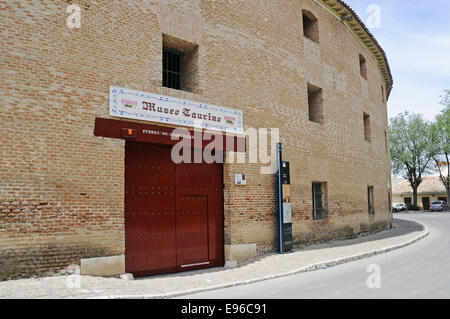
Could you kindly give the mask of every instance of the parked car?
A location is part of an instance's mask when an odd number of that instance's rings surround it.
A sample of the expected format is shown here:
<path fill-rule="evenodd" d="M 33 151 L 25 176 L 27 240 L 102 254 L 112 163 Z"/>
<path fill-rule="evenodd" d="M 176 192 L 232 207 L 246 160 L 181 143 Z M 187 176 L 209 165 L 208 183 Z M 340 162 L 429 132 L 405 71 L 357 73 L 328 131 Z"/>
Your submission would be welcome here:
<path fill-rule="evenodd" d="M 393 209 L 393 212 L 400 212 L 408 210 L 408 206 L 406 204 L 402 203 L 399 203 L 401 204 L 397 204 Z"/>
<path fill-rule="evenodd" d="M 431 212 L 438 211 L 446 211 L 448 210 L 448 206 L 446 202 L 444 201 L 433 201 L 431 205 Z"/>

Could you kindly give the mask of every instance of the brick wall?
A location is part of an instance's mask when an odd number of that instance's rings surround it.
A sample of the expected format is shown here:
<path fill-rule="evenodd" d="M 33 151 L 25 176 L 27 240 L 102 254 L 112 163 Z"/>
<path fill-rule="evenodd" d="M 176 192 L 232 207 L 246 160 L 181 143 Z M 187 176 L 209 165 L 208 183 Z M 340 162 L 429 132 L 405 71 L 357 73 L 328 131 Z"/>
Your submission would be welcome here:
<path fill-rule="evenodd" d="M 159 1 L 71 1 L 82 7 L 81 29 L 69 29 L 66 25 L 66 0 L 38 0 L 30 2 L 0 2 L 2 44 L 0 48 L 0 93 L 1 99 L 0 111 L 0 279 L 29 275 L 65 267 L 81 258 L 124 254 L 124 141 L 93 137 L 95 117 L 109 118 L 109 86 L 113 85 L 243 109 L 245 128 L 279 127 L 284 150 L 283 159 L 291 162 L 294 240 L 299 243 L 351 235 L 358 232 L 387 226 L 390 219 L 387 194 L 390 172 L 384 134 L 388 127 L 386 106 L 380 97 L 380 85 L 383 81 L 375 60 L 341 22 L 312 1 L 268 0 L 228 1 L 173 0 Z M 277 248 L 276 176 L 261 175 L 259 164 L 226 164 L 224 168 L 225 196 L 225 244 L 230 245 L 257 243 L 260 254 Z M 163 88 L 161 67 L 163 34 L 198 45 L 198 61 L 195 94 Z M 327 181 L 329 218 L 325 221 L 312 221 L 311 181 Z M 307 82 L 322 89 L 324 119 L 322 124 L 309 122 L 307 99 Z M 319 22 L 319 44 L 303 37 L 302 9 L 312 12 Z M 367 214 L 367 185 L 374 185 L 375 215 Z M 370 115 L 372 143 L 364 140 L 363 111 Z M 234 173 L 245 173 L 248 177 L 248 186 L 234 186 Z M 359 75 L 359 54 L 365 55 L 368 80 Z"/>

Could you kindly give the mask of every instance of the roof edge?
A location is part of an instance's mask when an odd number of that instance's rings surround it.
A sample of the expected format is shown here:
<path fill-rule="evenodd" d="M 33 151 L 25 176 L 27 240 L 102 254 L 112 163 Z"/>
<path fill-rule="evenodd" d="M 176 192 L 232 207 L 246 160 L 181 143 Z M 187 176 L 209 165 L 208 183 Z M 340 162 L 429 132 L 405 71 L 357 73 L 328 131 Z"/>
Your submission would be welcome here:
<path fill-rule="evenodd" d="M 376 59 L 382 75 L 384 79 L 386 88 L 387 98 L 389 97 L 393 87 L 393 79 L 386 53 L 373 35 L 352 8 L 342 0 L 312 0 L 321 4 L 325 7 L 334 12 L 336 16 L 341 18 L 342 23 L 348 27 L 359 39 L 361 42 Z M 355 19 L 343 19 L 349 17 L 353 17 Z"/>

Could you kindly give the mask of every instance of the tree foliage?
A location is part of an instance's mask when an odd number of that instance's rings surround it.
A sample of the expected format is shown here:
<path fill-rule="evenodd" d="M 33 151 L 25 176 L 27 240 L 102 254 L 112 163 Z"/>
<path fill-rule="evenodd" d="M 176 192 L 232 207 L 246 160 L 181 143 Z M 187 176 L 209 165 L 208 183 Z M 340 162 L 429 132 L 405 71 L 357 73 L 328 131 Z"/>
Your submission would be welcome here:
<path fill-rule="evenodd" d="M 440 97 L 442 98 L 442 99 L 440 103 L 442 105 L 448 109 L 450 106 L 450 89 L 446 89 L 448 90 L 444 90 L 444 95 Z"/>
<path fill-rule="evenodd" d="M 424 176 L 432 171 L 433 158 L 435 149 L 432 145 L 431 123 L 425 120 L 422 115 L 406 112 L 395 117 L 390 120 L 390 136 L 391 144 L 390 148 L 391 154 L 392 170 L 395 175 L 400 175 L 409 180 L 413 191 L 413 197 L 414 205 L 417 205 L 417 190 L 423 180 Z"/>
<path fill-rule="evenodd" d="M 434 154 L 433 158 L 442 182 L 446 188 L 448 197 L 450 200 L 450 90 L 446 90 L 441 102 L 444 108 L 436 118 L 432 126 L 432 144 L 434 147 Z"/>
<path fill-rule="evenodd" d="M 440 103 L 445 107 L 432 123 L 425 120 L 422 115 L 413 113 L 405 112 L 395 117 L 390 120 L 390 134 L 391 146 L 390 144 L 392 169 L 394 175 L 401 175 L 410 182 L 413 192 L 414 206 L 417 206 L 417 190 L 423 180 L 423 177 L 432 172 L 437 168 L 442 182 L 446 188 L 449 201 L 450 199 L 450 90 L 445 90 Z"/>

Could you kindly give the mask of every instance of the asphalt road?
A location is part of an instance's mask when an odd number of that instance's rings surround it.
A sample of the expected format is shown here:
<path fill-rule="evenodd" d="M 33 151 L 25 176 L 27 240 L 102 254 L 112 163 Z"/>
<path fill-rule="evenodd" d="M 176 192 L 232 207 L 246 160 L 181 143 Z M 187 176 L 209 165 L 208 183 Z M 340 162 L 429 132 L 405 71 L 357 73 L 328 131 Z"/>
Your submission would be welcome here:
<path fill-rule="evenodd" d="M 337 299 L 407 299 L 450 298 L 450 212 L 448 213 L 396 214 L 394 218 L 416 221 L 426 226 L 430 230 L 430 235 L 418 242 L 410 246 L 384 254 L 322 270 L 246 285 L 185 296 L 183 298 L 194 299 L 198 298 L 206 299 Z"/>

